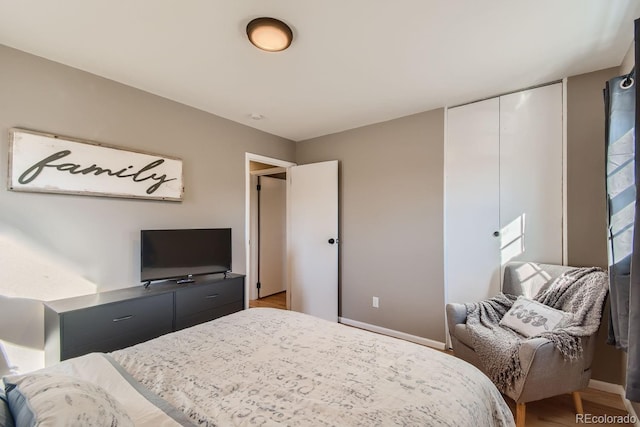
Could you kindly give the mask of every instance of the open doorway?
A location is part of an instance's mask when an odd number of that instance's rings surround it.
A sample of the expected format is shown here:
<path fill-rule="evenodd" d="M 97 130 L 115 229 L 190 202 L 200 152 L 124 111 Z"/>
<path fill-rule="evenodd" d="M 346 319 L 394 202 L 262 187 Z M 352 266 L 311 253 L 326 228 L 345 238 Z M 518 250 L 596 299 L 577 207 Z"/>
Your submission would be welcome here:
<path fill-rule="evenodd" d="M 251 171 L 252 191 L 252 245 L 253 249 L 252 270 L 256 272 L 252 293 L 250 300 L 261 299 L 286 292 L 286 168 L 269 168 Z"/>
<path fill-rule="evenodd" d="M 288 308 L 286 295 L 287 281 L 286 241 L 287 191 L 286 181 L 287 177 L 287 168 L 296 165 L 293 163 L 249 153 L 246 153 L 246 236 L 247 276 L 245 293 L 246 297 L 245 307 L 266 306 L 277 308 Z"/>
<path fill-rule="evenodd" d="M 286 235 L 285 239 L 286 261 L 284 272 L 286 288 L 286 308 L 323 318 L 334 322 L 338 320 L 338 167 L 339 161 L 333 160 L 297 166 L 293 163 L 246 153 L 246 215 L 245 219 L 246 257 L 245 307 L 250 307 L 250 298 L 257 298 L 258 271 L 257 261 L 258 239 L 256 215 L 257 202 L 253 197 L 252 175 L 266 176 L 283 172 L 275 168 L 285 168 L 286 207 L 285 212 Z"/>

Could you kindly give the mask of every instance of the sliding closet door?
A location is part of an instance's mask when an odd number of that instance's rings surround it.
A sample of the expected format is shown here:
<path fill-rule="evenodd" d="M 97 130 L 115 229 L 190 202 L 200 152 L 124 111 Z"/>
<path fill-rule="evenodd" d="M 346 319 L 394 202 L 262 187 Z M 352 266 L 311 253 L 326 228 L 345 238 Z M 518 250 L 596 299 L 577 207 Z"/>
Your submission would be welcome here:
<path fill-rule="evenodd" d="M 502 264 L 512 260 L 562 264 L 562 215 L 563 211 L 562 194 L 562 119 L 562 84 L 558 83 L 500 97 L 500 196 L 501 260 Z"/>
<path fill-rule="evenodd" d="M 445 151 L 445 261 L 447 302 L 473 302 L 491 297 L 499 292 L 504 265 L 510 261 L 526 261 L 562 264 L 563 233 L 562 152 L 562 84 L 555 84 L 449 109 L 447 115 L 447 139 Z"/>
<path fill-rule="evenodd" d="M 499 251 L 500 239 L 493 234 L 499 230 L 499 100 L 495 98 L 449 109 L 447 115 L 447 141 L 445 147 L 445 265 L 447 288 L 447 302 L 469 302 L 483 299 L 498 292 L 500 288 L 500 258 Z"/>

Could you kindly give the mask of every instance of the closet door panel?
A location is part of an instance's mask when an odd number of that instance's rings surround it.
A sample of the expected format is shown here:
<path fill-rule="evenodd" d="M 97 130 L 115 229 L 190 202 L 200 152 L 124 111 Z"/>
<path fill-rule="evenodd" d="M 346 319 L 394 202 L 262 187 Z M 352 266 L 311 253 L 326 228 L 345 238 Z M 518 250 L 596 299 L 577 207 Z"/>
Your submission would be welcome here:
<path fill-rule="evenodd" d="M 496 294 L 500 288 L 499 238 L 492 236 L 499 228 L 499 99 L 495 98 L 449 109 L 447 115 L 447 141 L 445 149 L 445 266 L 447 289 L 447 302 L 469 302 L 481 300 Z"/>
<path fill-rule="evenodd" d="M 558 83 L 500 97 L 500 225 L 501 229 L 500 244 L 501 264 L 511 261 L 529 261 L 562 264 L 562 195 L 562 134 L 562 84 Z"/>

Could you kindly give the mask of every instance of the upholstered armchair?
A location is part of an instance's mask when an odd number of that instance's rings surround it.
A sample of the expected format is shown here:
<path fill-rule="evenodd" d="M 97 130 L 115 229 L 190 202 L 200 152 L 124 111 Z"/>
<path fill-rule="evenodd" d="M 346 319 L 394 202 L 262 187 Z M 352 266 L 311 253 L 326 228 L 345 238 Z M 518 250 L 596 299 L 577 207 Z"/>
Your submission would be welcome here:
<path fill-rule="evenodd" d="M 2 342 L 0 342 L 0 379 L 5 375 L 15 374 L 16 372 L 15 370 L 16 368 L 10 364 L 8 357 L 3 346 Z"/>
<path fill-rule="evenodd" d="M 583 353 L 578 360 L 566 361 L 552 342 L 544 338 L 531 338 L 522 342 L 519 351 L 519 360 L 523 375 L 515 382 L 514 386 L 504 391 L 506 395 L 516 401 L 516 423 L 518 427 L 525 426 L 526 403 L 566 393 L 572 393 L 576 412 L 583 413 L 582 403 L 579 391 L 586 388 L 591 377 L 591 368 L 595 347 L 595 334 L 582 338 Z M 572 267 L 545 264 L 514 262 L 506 265 L 504 273 L 503 293 L 533 298 L 538 292 L 547 288 L 554 280 Z M 474 349 L 473 341 L 466 327 L 467 312 L 464 304 L 447 304 L 446 309 L 448 326 L 453 350 L 455 355 L 484 371 L 482 364 Z"/>

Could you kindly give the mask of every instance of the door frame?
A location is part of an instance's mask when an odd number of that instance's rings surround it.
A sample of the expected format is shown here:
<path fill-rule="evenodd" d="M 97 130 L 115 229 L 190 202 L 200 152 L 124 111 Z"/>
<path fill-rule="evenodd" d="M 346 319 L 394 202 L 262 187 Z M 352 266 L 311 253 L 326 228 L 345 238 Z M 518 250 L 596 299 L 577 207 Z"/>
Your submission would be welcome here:
<path fill-rule="evenodd" d="M 297 165 L 296 163 L 247 152 L 245 154 L 245 270 L 246 274 L 245 287 L 245 300 L 244 305 L 246 310 L 249 307 L 250 287 L 255 281 L 251 267 L 252 263 L 252 258 L 251 243 L 252 239 L 251 230 L 251 213 L 252 209 L 251 200 L 251 177 L 250 162 L 253 161 L 277 167 L 284 167 L 287 171 L 287 180 L 288 178 L 288 168 Z M 287 196 L 287 205 L 286 210 L 288 213 L 288 193 Z M 289 307 L 288 294 L 287 296 L 287 308 Z"/>

